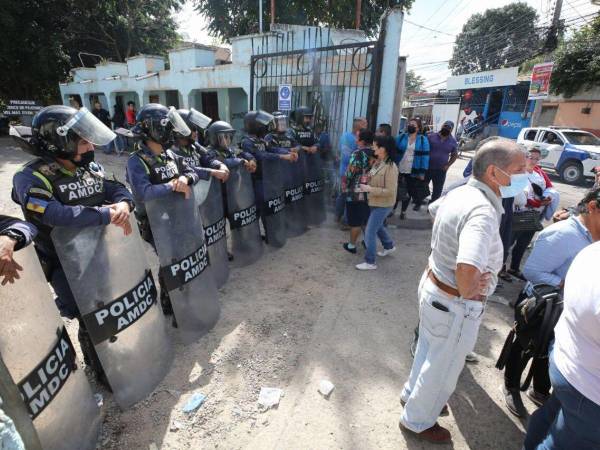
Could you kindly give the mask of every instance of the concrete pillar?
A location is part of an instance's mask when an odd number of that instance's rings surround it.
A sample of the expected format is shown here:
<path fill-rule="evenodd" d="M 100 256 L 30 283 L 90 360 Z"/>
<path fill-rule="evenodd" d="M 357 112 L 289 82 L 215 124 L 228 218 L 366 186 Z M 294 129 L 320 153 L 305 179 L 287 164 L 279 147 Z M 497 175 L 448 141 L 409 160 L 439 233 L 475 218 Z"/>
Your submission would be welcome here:
<path fill-rule="evenodd" d="M 392 123 L 395 102 L 400 102 L 403 100 L 397 97 L 397 77 L 399 61 L 400 42 L 403 18 L 401 7 L 393 7 L 385 19 L 385 29 L 384 46 L 381 73 L 381 79 L 377 117 L 377 123 Z"/>
<path fill-rule="evenodd" d="M 394 103 L 394 107 L 393 112 L 391 125 L 392 127 L 392 135 L 397 135 L 399 132 L 402 113 L 402 109 L 405 90 L 406 72 L 406 57 L 400 57 L 399 60 L 397 75 L 396 91 L 395 95 L 396 99 Z"/>

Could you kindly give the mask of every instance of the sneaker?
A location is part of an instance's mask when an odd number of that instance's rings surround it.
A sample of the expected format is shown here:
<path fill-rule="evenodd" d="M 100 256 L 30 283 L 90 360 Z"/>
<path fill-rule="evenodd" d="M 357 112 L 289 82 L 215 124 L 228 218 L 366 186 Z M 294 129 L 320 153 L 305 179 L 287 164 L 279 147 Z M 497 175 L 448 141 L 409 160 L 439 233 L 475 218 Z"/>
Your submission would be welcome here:
<path fill-rule="evenodd" d="M 396 251 L 396 247 L 395 246 L 390 249 L 385 249 L 382 251 L 377 252 L 378 256 L 383 257 L 384 257 Z"/>
<path fill-rule="evenodd" d="M 499 278 L 507 282 L 512 283 L 513 279 L 512 278 L 507 272 L 506 270 L 502 270 L 498 275 Z"/>
<path fill-rule="evenodd" d="M 405 212 L 401 212 L 400 216 L 400 220 L 405 220 L 406 218 L 406 216 Z"/>
<path fill-rule="evenodd" d="M 513 269 L 508 269 L 506 272 L 514 277 L 523 281 L 527 281 L 526 280 L 521 271 Z"/>
<path fill-rule="evenodd" d="M 400 422 L 399 427 L 404 430 L 425 441 L 435 444 L 444 444 L 452 442 L 450 431 L 445 428 L 441 427 L 437 422 L 431 427 L 419 433 L 413 431 L 407 428 Z"/>
<path fill-rule="evenodd" d="M 370 264 L 366 262 L 365 262 L 358 264 L 354 267 L 359 270 L 373 270 L 377 269 L 377 265 L 373 264 Z"/>
<path fill-rule="evenodd" d="M 550 396 L 551 395 L 547 394 L 540 393 L 531 388 L 527 391 L 526 395 L 536 406 L 541 407 L 547 401 Z"/>
<path fill-rule="evenodd" d="M 421 207 L 421 204 L 417 204 L 413 206 L 413 211 L 417 211 L 416 212 L 420 211 Z"/>
<path fill-rule="evenodd" d="M 344 249 L 349 252 L 353 254 L 356 254 L 357 252 L 357 250 L 355 246 L 352 247 L 351 248 L 349 243 L 344 243 L 343 246 Z"/>
<path fill-rule="evenodd" d="M 466 362 L 471 363 L 476 363 L 479 361 L 479 357 L 474 352 L 470 352 L 466 355 L 465 360 Z"/>
<path fill-rule="evenodd" d="M 520 394 L 520 390 L 518 388 L 514 388 L 508 389 L 503 383 L 502 387 L 502 391 L 504 396 L 505 404 L 507 408 L 511 413 L 517 417 L 522 418 L 527 415 L 527 411 L 522 401 Z"/>

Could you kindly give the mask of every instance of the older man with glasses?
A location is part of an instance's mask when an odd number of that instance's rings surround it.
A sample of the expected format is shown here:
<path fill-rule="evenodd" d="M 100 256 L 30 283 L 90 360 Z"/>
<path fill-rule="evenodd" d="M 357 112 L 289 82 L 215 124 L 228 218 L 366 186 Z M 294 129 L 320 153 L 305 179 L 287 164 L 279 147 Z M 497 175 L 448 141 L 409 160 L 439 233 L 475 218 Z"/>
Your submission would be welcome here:
<path fill-rule="evenodd" d="M 503 258 L 503 248 L 499 232 L 500 219 L 503 213 L 502 198 L 512 197 L 526 188 L 525 156 L 520 147 L 511 140 L 499 139 L 484 144 L 474 157 L 473 174 L 467 184 L 451 191 L 438 203 L 432 232 L 431 251 L 428 267 L 421 278 L 418 292 L 420 305 L 419 341 L 410 375 L 401 394 L 404 410 L 400 419 L 400 427 L 415 434 L 421 439 L 436 443 L 447 443 L 451 441 L 451 433 L 436 422 L 454 388 L 465 363 L 465 357 L 475 347 L 487 295 L 494 291 Z"/>

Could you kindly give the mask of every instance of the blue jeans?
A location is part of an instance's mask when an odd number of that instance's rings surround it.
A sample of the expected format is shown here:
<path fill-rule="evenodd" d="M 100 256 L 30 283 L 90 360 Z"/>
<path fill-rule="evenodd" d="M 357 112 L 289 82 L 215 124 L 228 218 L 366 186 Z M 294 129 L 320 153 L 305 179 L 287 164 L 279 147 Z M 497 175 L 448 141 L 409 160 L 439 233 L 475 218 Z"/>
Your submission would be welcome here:
<path fill-rule="evenodd" d="M 600 406 L 587 398 L 577 390 L 568 382 L 555 365 L 553 354 L 551 354 L 549 371 L 553 390 L 551 397 L 545 402 L 543 406 L 533 413 L 530 419 L 524 444 L 525 450 L 555 450 L 564 449 L 591 450 L 600 448 Z"/>
<path fill-rule="evenodd" d="M 390 249 L 394 247 L 394 243 L 388 232 L 387 228 L 385 227 L 384 222 L 388 215 L 392 211 L 392 207 L 371 207 L 369 217 L 365 231 L 365 240 L 366 248 L 365 261 L 370 264 L 374 264 L 375 262 L 377 244 L 376 239 L 378 237 L 383 245 L 384 249 Z"/>

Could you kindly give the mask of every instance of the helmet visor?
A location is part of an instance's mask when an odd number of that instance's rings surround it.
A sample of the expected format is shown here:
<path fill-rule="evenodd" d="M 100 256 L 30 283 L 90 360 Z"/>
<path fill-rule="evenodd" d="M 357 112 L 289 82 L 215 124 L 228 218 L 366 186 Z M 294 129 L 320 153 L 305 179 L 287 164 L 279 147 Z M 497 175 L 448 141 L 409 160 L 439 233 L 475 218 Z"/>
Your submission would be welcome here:
<path fill-rule="evenodd" d="M 275 128 L 277 132 L 285 132 L 288 128 L 287 117 L 285 116 L 278 116 L 274 118 L 275 124 Z"/>
<path fill-rule="evenodd" d="M 257 112 L 256 119 L 254 120 L 260 124 L 266 126 L 274 120 L 274 116 L 264 111 L 260 110 Z"/>
<path fill-rule="evenodd" d="M 233 136 L 234 132 L 222 132 L 217 135 L 218 143 L 219 147 L 223 148 L 227 148 L 231 146 L 233 140 Z"/>
<path fill-rule="evenodd" d="M 179 114 L 174 107 L 171 106 L 167 115 L 168 121 L 172 124 L 174 132 L 178 133 L 183 136 L 189 136 L 192 132 L 183 119 Z M 166 126 L 166 123 L 163 125 Z"/>
<path fill-rule="evenodd" d="M 84 107 L 81 107 L 66 124 L 57 128 L 57 133 L 61 136 L 65 137 L 70 130 L 71 130 L 81 138 L 95 145 L 106 145 L 113 141 L 116 137 L 116 134 L 105 125 L 88 110 Z"/>
<path fill-rule="evenodd" d="M 211 118 L 192 108 L 191 107 L 188 118 L 190 122 L 191 122 L 201 129 L 205 130 L 213 120 Z"/>

